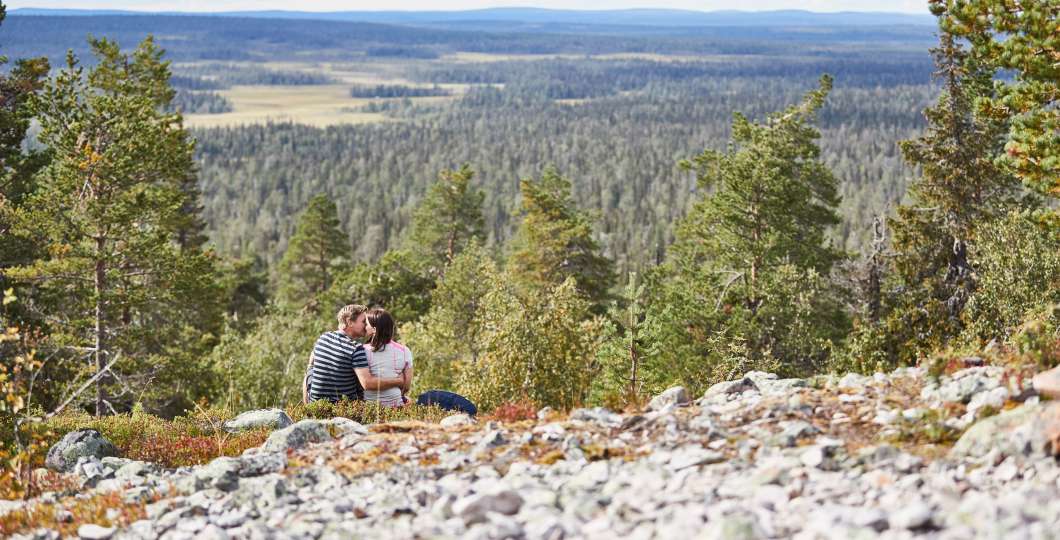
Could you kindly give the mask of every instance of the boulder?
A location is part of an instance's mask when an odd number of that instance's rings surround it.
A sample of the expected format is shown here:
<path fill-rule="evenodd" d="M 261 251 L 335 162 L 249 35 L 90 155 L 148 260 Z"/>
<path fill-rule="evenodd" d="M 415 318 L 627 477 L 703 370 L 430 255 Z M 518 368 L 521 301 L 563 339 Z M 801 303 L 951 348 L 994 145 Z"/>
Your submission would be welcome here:
<path fill-rule="evenodd" d="M 307 419 L 271 433 L 262 448 L 266 452 L 283 452 L 304 447 L 309 444 L 330 441 L 332 437 L 327 426 L 318 420 Z"/>
<path fill-rule="evenodd" d="M 690 401 L 687 390 L 681 386 L 676 386 L 668 389 L 653 398 L 648 406 L 649 410 L 658 411 L 667 407 L 688 405 Z"/>
<path fill-rule="evenodd" d="M 1048 402 L 1046 403 L 1029 403 L 995 416 L 983 419 L 971 426 L 957 442 L 949 453 L 953 457 L 982 457 L 995 450 L 1002 456 L 1012 456 L 1018 458 L 1029 458 L 1052 457 L 1060 454 L 1060 402 Z"/>
<path fill-rule="evenodd" d="M 47 455 L 45 464 L 49 469 L 60 472 L 69 472 L 73 470 L 80 458 L 91 457 L 98 459 L 110 456 L 118 456 L 119 452 L 115 446 L 97 431 L 92 429 L 72 431 L 65 435 L 62 440 L 52 446 Z"/>
<path fill-rule="evenodd" d="M 285 411 L 275 408 L 270 409 L 262 409 L 243 412 L 235 418 L 224 423 L 223 426 L 225 430 L 232 433 L 254 429 L 267 428 L 275 430 L 285 428 L 293 424 L 292 420 Z"/>

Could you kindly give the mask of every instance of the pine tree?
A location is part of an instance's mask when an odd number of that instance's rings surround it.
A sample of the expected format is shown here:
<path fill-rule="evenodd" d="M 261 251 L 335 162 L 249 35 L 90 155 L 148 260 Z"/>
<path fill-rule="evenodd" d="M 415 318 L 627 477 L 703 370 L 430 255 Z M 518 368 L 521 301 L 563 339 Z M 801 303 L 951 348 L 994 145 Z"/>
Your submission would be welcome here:
<path fill-rule="evenodd" d="M 304 306 L 311 303 L 316 296 L 328 290 L 347 267 L 350 250 L 346 237 L 340 229 L 336 205 L 327 195 L 320 194 L 312 198 L 299 220 L 294 233 L 279 265 L 279 279 L 278 296 L 282 302 L 292 306 Z"/>
<path fill-rule="evenodd" d="M 48 147 L 53 159 L 38 177 L 40 185 L 16 216 L 15 231 L 41 244 L 47 256 L 9 271 L 15 279 L 27 280 L 64 300 L 50 315 L 60 323 L 53 327 L 53 341 L 72 351 L 88 351 L 96 380 L 95 413 L 114 408 L 105 393 L 106 384 L 118 384 L 127 392 L 141 384 L 118 376 L 121 365 L 131 366 L 127 375 L 152 366 L 159 369 L 143 377 L 162 376 L 154 382 L 165 392 L 166 377 L 183 374 L 157 362 L 153 355 L 172 357 L 173 350 L 194 350 L 192 339 L 201 343 L 220 322 L 220 310 L 212 310 L 213 266 L 211 255 L 197 251 L 180 252 L 176 245 L 176 231 L 171 227 L 188 201 L 180 186 L 191 172 L 193 144 L 176 116 L 162 112 L 173 94 L 168 89 L 169 67 L 150 37 L 131 55 L 121 54 L 117 44 L 104 39 L 89 41 L 98 63 L 86 73 L 71 52 L 66 66 L 32 101 L 41 126 L 39 140 Z"/>
<path fill-rule="evenodd" d="M 1046 196 L 1060 197 L 1060 79 L 1060 33 L 1056 30 L 1060 17 L 1060 4 L 1053 0 L 1037 1 L 985 0 L 930 0 L 931 11 L 939 18 L 942 31 L 971 40 L 973 54 L 978 60 L 998 69 L 1012 70 L 1016 76 L 1013 81 L 999 84 L 1000 90 L 996 95 L 984 95 L 979 98 L 979 111 L 985 116 L 1001 120 L 1011 119 L 1009 135 L 1001 161 L 1030 186 Z M 1053 213 L 1054 219 L 1060 219 L 1060 214 Z"/>
<path fill-rule="evenodd" d="M 594 311 L 599 313 L 604 310 L 615 280 L 614 262 L 600 253 L 600 247 L 592 235 L 592 223 L 589 217 L 577 208 L 571 196 L 571 183 L 550 166 L 543 173 L 539 180 L 525 179 L 520 182 L 524 215 L 517 232 L 512 241 L 508 265 L 509 273 L 523 285 L 536 288 L 556 287 L 570 277 L 576 281 L 576 289 L 591 302 Z"/>
<path fill-rule="evenodd" d="M 447 170 L 440 173 L 436 182 L 430 186 L 424 198 L 418 205 L 415 211 L 407 244 L 411 251 L 429 260 L 428 266 L 432 275 L 438 277 L 444 273 L 444 268 L 453 262 L 454 258 L 474 240 L 485 241 L 485 224 L 482 212 L 482 207 L 485 195 L 481 190 L 473 189 L 471 184 L 474 174 L 470 166 L 466 164 L 457 170 Z"/>
<path fill-rule="evenodd" d="M 810 124 L 831 88 L 832 78 L 823 76 L 818 89 L 809 93 L 802 104 L 771 115 L 764 124 L 754 123 L 737 112 L 732 129 L 732 139 L 726 153 L 708 150 L 683 165 L 697 174 L 699 189 L 705 193 L 678 227 L 666 264 L 648 280 L 654 295 L 648 325 L 654 327 L 656 341 L 669 344 L 662 365 L 673 365 L 671 372 L 684 372 L 685 384 L 699 385 L 752 368 L 780 369 L 790 372 L 809 370 L 827 354 L 828 342 L 838 338 L 845 328 L 845 317 L 825 277 L 844 255 L 825 240 L 828 229 L 840 222 L 836 210 L 839 201 L 836 179 L 819 158 L 818 133 Z M 697 359 L 703 364 L 677 367 Z"/>

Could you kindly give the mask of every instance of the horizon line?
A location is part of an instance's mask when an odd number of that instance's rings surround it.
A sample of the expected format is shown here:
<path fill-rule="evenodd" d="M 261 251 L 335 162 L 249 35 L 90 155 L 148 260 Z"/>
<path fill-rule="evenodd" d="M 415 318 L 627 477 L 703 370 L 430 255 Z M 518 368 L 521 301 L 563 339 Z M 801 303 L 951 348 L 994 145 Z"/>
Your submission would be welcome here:
<path fill-rule="evenodd" d="M 6 10 L 10 15 L 22 10 L 94 12 L 112 12 L 136 14 L 176 14 L 249 13 L 302 13 L 325 14 L 360 13 L 422 13 L 443 12 L 452 13 L 509 10 L 531 10 L 574 13 L 606 13 L 640 11 L 665 11 L 710 14 L 730 13 L 735 14 L 770 13 L 783 13 L 787 12 L 826 15 L 851 14 L 878 14 L 915 16 L 931 16 L 930 12 L 919 13 L 900 11 L 881 11 L 877 10 L 861 11 L 853 10 L 831 11 L 817 11 L 799 8 L 752 10 L 729 9 L 719 10 L 699 10 L 683 8 L 657 7 L 638 7 L 611 9 L 574 9 L 527 6 L 500 6 L 466 9 L 396 9 L 374 10 L 327 10 L 249 9 L 201 11 L 167 10 L 146 10 L 111 8 L 59 8 L 26 6 Z"/>

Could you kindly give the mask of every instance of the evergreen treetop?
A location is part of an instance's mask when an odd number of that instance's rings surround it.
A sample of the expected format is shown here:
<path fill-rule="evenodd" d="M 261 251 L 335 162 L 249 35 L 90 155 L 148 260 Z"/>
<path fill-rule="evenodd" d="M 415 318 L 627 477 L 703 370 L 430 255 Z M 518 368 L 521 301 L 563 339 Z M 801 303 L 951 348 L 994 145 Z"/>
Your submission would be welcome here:
<path fill-rule="evenodd" d="M 442 269 L 452 263 L 455 257 L 475 239 L 481 242 L 485 239 L 485 223 L 482 210 L 485 193 L 470 186 L 475 172 L 466 164 L 456 170 L 445 170 L 439 173 L 437 181 L 430 186 L 424 198 L 417 206 L 412 221 L 409 243 L 414 252 L 429 259 L 432 272 L 437 276 L 443 273 Z"/>
<path fill-rule="evenodd" d="M 823 75 L 819 88 L 807 94 L 803 103 L 770 115 L 765 123 L 752 122 L 740 113 L 735 113 L 731 140 L 725 153 L 708 150 L 681 165 L 696 172 L 699 188 L 704 194 L 677 229 L 671 260 L 678 268 L 698 273 L 703 266 L 710 272 L 724 275 L 728 283 L 740 282 L 748 309 L 755 311 L 763 298 L 757 289 L 761 274 L 775 267 L 788 264 L 826 274 L 843 254 L 824 240 L 828 228 L 839 223 L 837 181 L 820 159 L 820 151 L 815 142 L 820 133 L 810 124 L 832 87 L 832 78 Z"/>
<path fill-rule="evenodd" d="M 340 226 L 336 204 L 325 194 L 318 194 L 309 201 L 306 209 L 300 217 L 294 233 L 279 265 L 279 299 L 292 306 L 303 306 L 312 302 L 316 296 L 328 290 L 342 271 L 347 267 L 350 248 Z"/>
<path fill-rule="evenodd" d="M 524 179 L 520 183 L 524 216 L 511 245 L 512 249 L 508 261 L 509 270 L 514 277 L 525 285 L 543 288 L 558 286 L 568 278 L 574 278 L 577 290 L 588 298 L 598 312 L 603 310 L 616 278 L 612 261 L 600 253 L 600 247 L 592 235 L 592 222 L 586 214 L 578 209 L 571 195 L 571 183 L 552 167 L 545 168 L 540 179 Z"/>

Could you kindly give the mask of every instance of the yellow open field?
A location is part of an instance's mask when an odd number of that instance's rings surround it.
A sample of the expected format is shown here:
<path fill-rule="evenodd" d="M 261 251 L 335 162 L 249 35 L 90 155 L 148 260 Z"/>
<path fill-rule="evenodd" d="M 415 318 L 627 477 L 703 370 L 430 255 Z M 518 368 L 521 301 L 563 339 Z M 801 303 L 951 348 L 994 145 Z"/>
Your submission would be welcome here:
<path fill-rule="evenodd" d="M 349 112 L 349 108 L 355 108 L 366 104 L 371 100 L 350 98 L 348 85 L 305 85 L 301 86 L 237 86 L 217 92 L 232 102 L 234 111 L 230 113 L 185 115 L 185 125 L 189 127 L 227 127 L 248 124 L 292 121 L 320 127 L 338 124 L 349 124 L 388 121 L 384 115 L 376 113 Z"/>
<path fill-rule="evenodd" d="M 376 65 L 356 66 L 313 63 L 271 62 L 254 66 L 276 70 L 312 72 L 327 75 L 340 83 L 325 85 L 265 85 L 237 86 L 216 92 L 229 100 L 234 110 L 228 113 L 214 114 L 190 114 L 185 116 L 185 126 L 190 127 L 228 127 L 240 125 L 290 121 L 320 127 L 341 124 L 355 124 L 394 121 L 383 114 L 352 111 L 373 101 L 380 102 L 384 99 L 351 98 L 349 92 L 352 85 L 392 85 L 425 86 L 387 73 L 386 66 Z M 447 84 L 441 86 L 453 92 L 454 96 L 413 98 L 415 102 L 428 103 L 451 100 L 467 90 L 467 85 Z"/>
<path fill-rule="evenodd" d="M 229 62 L 220 64 L 236 66 L 244 65 L 283 71 L 300 71 L 324 75 L 335 80 L 336 84 L 318 85 L 235 86 L 229 89 L 216 91 L 232 103 L 234 111 L 220 114 L 190 114 L 185 116 L 185 125 L 189 127 L 224 127 L 271 122 L 297 122 L 319 127 L 341 124 L 356 124 L 395 121 L 382 114 L 353 111 L 375 100 L 349 97 L 349 89 L 355 85 L 373 86 L 382 85 L 429 86 L 406 79 L 401 76 L 404 69 L 415 64 L 430 64 L 430 60 L 404 60 L 390 63 L 371 61 L 350 63 L 306 62 Z M 586 58 L 586 55 L 507 55 L 472 53 L 458 53 L 444 57 L 445 62 L 487 62 L 565 58 L 572 59 Z M 712 60 L 712 57 L 688 57 L 630 53 L 592 56 L 598 59 L 632 59 L 658 61 Z M 469 85 L 457 84 L 441 84 L 454 96 L 410 98 L 419 103 L 434 103 L 455 99 L 468 90 Z M 559 100 L 563 105 L 581 105 L 590 100 Z M 177 68 L 195 64 L 176 64 Z"/>

